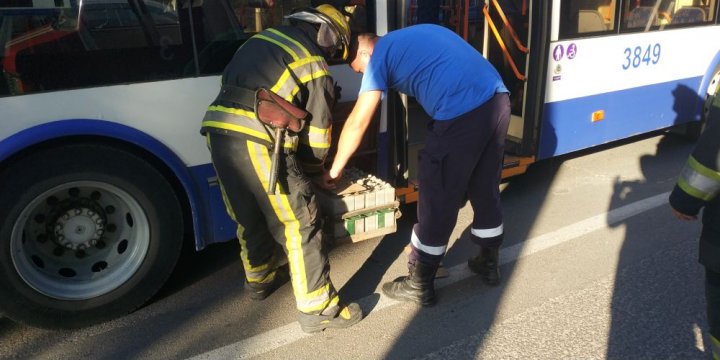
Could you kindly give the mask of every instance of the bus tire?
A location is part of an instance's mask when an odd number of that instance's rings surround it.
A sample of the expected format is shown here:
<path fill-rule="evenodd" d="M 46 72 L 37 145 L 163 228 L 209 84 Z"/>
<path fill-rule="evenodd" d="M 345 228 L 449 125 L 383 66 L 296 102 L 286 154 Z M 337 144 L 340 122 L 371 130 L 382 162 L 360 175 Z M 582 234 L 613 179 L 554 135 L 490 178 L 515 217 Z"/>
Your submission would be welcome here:
<path fill-rule="evenodd" d="M 102 322 L 131 312 L 147 302 L 161 287 L 173 270 L 181 250 L 183 238 L 183 217 L 180 203 L 171 185 L 159 171 L 149 163 L 131 152 L 108 146 L 93 144 L 72 144 L 36 151 L 18 159 L 0 171 L 0 295 L 0 313 L 17 322 L 44 328 L 77 328 Z"/>

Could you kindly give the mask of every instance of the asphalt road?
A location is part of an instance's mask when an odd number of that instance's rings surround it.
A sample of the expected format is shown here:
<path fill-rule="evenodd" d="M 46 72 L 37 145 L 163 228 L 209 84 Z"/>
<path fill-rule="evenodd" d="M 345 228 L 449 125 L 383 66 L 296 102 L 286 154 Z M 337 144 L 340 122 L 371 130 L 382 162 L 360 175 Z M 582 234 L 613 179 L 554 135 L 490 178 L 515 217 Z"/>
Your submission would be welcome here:
<path fill-rule="evenodd" d="M 484 285 L 466 269 L 465 260 L 476 251 L 467 239 L 473 212 L 468 206 L 461 211 L 445 261 L 451 277 L 437 282 L 439 305 L 428 309 L 387 299 L 379 290 L 382 283 L 406 273 L 404 251 L 416 211 L 413 205 L 404 207 L 397 234 L 339 247 L 331 252 L 332 278 L 342 297 L 359 301 L 367 315 L 361 323 L 347 330 L 329 330 L 313 336 L 302 333 L 297 325 L 291 288 L 288 284 L 263 302 L 253 302 L 243 290 L 237 243 L 217 244 L 184 260 L 160 294 L 142 309 L 120 319 L 81 330 L 54 331 L 29 328 L 0 317 L 0 358 L 77 359 L 229 359 L 233 358 L 294 359 L 709 359 L 704 308 L 702 268 L 697 264 L 697 239 L 701 224 L 679 222 L 671 214 L 666 201 L 681 167 L 692 149 L 692 143 L 674 136 L 656 136 L 533 164 L 527 174 L 509 180 L 502 187 L 506 238 L 502 252 L 502 285 L 490 288 Z"/>

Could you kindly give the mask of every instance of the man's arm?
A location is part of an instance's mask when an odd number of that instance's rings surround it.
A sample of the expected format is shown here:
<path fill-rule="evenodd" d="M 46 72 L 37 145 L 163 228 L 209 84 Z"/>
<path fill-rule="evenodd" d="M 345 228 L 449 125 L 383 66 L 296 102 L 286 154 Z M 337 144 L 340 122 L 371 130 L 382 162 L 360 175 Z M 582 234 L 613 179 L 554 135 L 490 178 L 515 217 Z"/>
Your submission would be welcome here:
<path fill-rule="evenodd" d="M 331 167 L 324 175 L 323 182 L 326 187 L 331 188 L 334 186 L 333 181 L 341 175 L 343 170 L 353 153 L 357 150 L 370 123 L 377 107 L 380 102 L 382 93 L 381 91 L 368 91 L 360 94 L 353 109 L 347 119 L 341 132 L 338 144 L 338 148 Z"/>

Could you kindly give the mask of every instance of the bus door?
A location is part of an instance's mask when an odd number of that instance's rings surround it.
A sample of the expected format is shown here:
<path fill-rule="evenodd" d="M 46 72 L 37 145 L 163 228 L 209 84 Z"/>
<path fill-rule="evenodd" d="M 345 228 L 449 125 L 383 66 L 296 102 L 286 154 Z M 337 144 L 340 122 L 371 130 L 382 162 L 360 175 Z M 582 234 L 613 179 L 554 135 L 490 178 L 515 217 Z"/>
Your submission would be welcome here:
<path fill-rule="evenodd" d="M 534 68 L 527 65 L 532 62 L 528 42 L 530 38 L 531 20 L 531 0 L 443 0 L 420 2 L 416 0 L 405 0 L 397 2 L 396 17 L 400 28 L 421 23 L 437 23 L 454 31 L 484 55 L 497 69 L 511 92 L 512 116 L 507 138 L 503 178 L 525 172 L 528 165 L 534 161 L 535 144 L 537 137 L 535 129 L 536 109 L 541 107 L 525 99 L 533 99 L 526 94 L 534 94 L 533 89 L 538 88 L 536 79 L 530 79 L 528 75 L 534 73 L 542 74 L 543 71 L 534 72 Z M 400 111 L 390 112 L 396 116 L 405 116 L 405 139 L 399 133 L 396 138 L 404 147 L 400 146 L 399 168 L 406 170 L 399 175 L 404 175 L 410 189 L 417 184 L 417 154 L 424 146 L 424 123 L 428 120 L 428 116 L 414 99 L 400 94 L 400 102 L 404 105 L 405 113 Z M 424 8 L 429 2 L 431 7 Z"/>
<path fill-rule="evenodd" d="M 491 62 L 501 75 L 504 82 L 511 93 L 511 119 L 506 140 L 506 151 L 503 174 L 503 178 L 525 172 L 528 165 L 534 161 L 534 145 L 535 141 L 533 116 L 534 104 L 525 100 L 533 99 L 527 95 L 535 81 L 530 81 L 532 76 L 540 72 L 531 67 L 530 52 L 531 9 L 531 0 L 459 0 L 461 7 L 459 25 L 459 33 Z"/>

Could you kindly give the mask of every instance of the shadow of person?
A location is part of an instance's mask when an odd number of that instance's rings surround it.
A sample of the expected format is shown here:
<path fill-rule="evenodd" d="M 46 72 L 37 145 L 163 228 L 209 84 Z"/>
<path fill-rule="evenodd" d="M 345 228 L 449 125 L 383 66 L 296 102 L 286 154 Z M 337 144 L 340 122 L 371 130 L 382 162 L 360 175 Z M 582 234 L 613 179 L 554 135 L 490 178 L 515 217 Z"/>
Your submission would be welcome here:
<path fill-rule="evenodd" d="M 698 346 L 702 341 L 701 328 L 706 327 L 704 316 L 703 276 L 702 269 L 697 264 L 697 244 L 685 240 L 698 238 L 699 230 L 676 222 L 667 206 L 660 206 L 641 216 L 634 216 L 617 223 L 608 216 L 608 227 L 625 229 L 625 235 L 618 257 L 611 307 L 611 321 L 608 337 L 607 358 L 706 358 Z M 644 155 L 638 160 L 643 178 L 631 180 L 616 178 L 609 210 L 632 205 L 653 196 L 667 194 L 673 187 L 680 169 L 692 149 L 692 145 L 680 137 L 665 134 L 659 140 L 655 154 Z M 697 97 L 695 93 L 679 86 L 673 93 L 675 97 L 676 124 L 693 116 L 697 99 L 689 98 L 690 94 Z M 678 169 L 669 173 L 667 169 Z"/>
<path fill-rule="evenodd" d="M 402 256 L 403 250 L 408 243 L 411 236 L 413 225 L 417 222 L 416 213 L 416 203 L 407 204 L 402 207 L 402 215 L 398 221 L 397 232 L 386 236 L 381 240 L 367 259 L 349 280 L 344 285 L 339 291 L 340 299 L 361 299 L 367 296 L 373 295 L 384 275 L 399 256 Z M 365 313 L 369 313 L 377 303 L 379 296 L 372 297 L 372 304 L 361 304 Z"/>
<path fill-rule="evenodd" d="M 519 252 L 533 227 L 564 159 L 554 158 L 532 165 L 524 175 L 508 179 L 501 187 L 501 204 L 504 211 L 504 241 L 500 251 L 501 284 L 495 288 L 486 285 L 466 268 L 468 258 L 478 253 L 478 247 L 469 240 L 474 212 L 484 209 L 471 209 L 469 203 L 462 209 L 451 237 L 448 250 L 442 262 L 450 273 L 449 281 L 436 281 L 436 286 L 441 283 L 444 287 L 437 289 L 438 303 L 434 308 L 425 308 L 414 314 L 403 332 L 385 356 L 386 359 L 399 359 L 419 357 L 436 358 L 428 352 L 441 350 L 447 345 L 462 339 L 471 343 L 464 344 L 478 350 L 482 348 L 486 335 L 494 323 L 516 266 L 515 255 Z M 557 144 L 554 125 L 548 122 L 541 127 L 544 154 L 554 154 Z M 502 252 L 510 246 L 514 251 Z M 464 352 L 458 358 L 462 358 L 468 354 Z"/>

